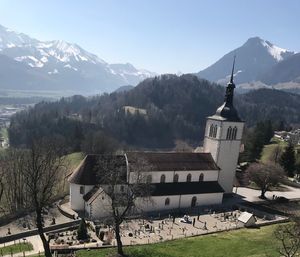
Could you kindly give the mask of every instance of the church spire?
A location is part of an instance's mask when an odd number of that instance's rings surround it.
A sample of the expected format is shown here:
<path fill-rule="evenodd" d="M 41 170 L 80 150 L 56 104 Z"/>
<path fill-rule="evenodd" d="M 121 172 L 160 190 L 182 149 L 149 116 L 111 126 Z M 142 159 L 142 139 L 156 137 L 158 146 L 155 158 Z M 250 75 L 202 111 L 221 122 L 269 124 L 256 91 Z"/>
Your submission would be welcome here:
<path fill-rule="evenodd" d="M 225 98 L 224 103 L 225 101 L 226 106 L 232 106 L 233 104 L 233 97 L 235 85 L 233 81 L 234 74 L 235 62 L 236 56 L 234 55 L 233 63 L 232 68 L 231 76 L 230 81 L 227 85 Z"/>
<path fill-rule="evenodd" d="M 241 121 L 236 110 L 233 105 L 233 100 L 235 85 L 233 80 L 234 78 L 235 60 L 236 56 L 234 55 L 233 63 L 232 68 L 230 80 L 227 85 L 225 97 L 223 105 L 220 106 L 217 110 L 215 115 L 220 117 L 224 118 L 229 121 L 237 121 L 237 122 Z"/>
<path fill-rule="evenodd" d="M 233 63 L 231 76 L 230 83 L 234 84 L 233 83 L 233 78 L 235 63 L 236 55 L 234 55 L 234 58 Z"/>

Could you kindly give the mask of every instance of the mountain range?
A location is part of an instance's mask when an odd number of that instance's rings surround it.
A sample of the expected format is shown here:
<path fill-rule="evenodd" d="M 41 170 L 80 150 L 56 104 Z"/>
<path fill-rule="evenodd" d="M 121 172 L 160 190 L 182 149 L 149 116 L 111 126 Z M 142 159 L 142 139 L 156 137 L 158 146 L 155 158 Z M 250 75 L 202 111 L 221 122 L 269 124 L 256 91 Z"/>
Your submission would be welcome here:
<path fill-rule="evenodd" d="M 95 92 L 99 93 L 104 92 L 110 92 L 124 85 L 135 85 L 146 78 L 156 75 L 155 73 L 144 70 L 137 69 L 131 63 L 121 64 L 110 64 L 101 59 L 97 56 L 85 50 L 78 45 L 59 40 L 47 41 L 41 41 L 30 37 L 22 33 L 18 33 L 8 29 L 0 25 L 0 89 L 21 90 L 68 90 L 76 92 Z"/>
<path fill-rule="evenodd" d="M 225 85 L 228 81 L 230 76 L 233 59 L 236 55 L 236 61 L 234 77 L 238 93 L 244 93 L 254 89 L 265 88 L 272 88 L 300 94 L 300 54 L 277 46 L 266 40 L 256 37 L 248 39 L 242 46 L 229 52 L 212 65 L 196 74 L 199 78 L 204 78 L 222 85 Z"/>
<path fill-rule="evenodd" d="M 110 92 L 120 89 L 120 91 L 128 90 L 146 78 L 153 77 L 159 74 L 150 71 L 138 69 L 129 63 L 123 64 L 109 64 L 97 56 L 85 50 L 78 45 L 59 40 L 47 41 L 40 41 L 22 33 L 15 32 L 0 25 L 0 90 L 25 90 L 54 91 L 87 94 Z M 276 88 L 300 93 L 300 54 L 277 46 L 266 40 L 256 37 L 248 39 L 243 45 L 229 52 L 212 65 L 197 73 L 198 77 L 223 85 L 228 82 L 234 55 L 236 55 L 236 62 L 234 78 L 240 92 L 261 88 Z"/>

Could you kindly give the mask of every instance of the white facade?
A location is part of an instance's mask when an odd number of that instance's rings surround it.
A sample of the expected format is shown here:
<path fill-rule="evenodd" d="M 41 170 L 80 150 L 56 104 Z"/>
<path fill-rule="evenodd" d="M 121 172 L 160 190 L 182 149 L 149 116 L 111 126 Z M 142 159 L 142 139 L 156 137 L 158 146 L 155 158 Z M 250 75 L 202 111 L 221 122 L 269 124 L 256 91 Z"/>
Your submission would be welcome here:
<path fill-rule="evenodd" d="M 165 176 L 165 183 L 172 183 L 174 182 L 174 178 L 177 174 L 178 178 L 178 182 L 187 182 L 188 177 L 190 174 L 191 180 L 189 181 L 193 182 L 204 181 L 217 181 L 218 179 L 219 174 L 219 170 L 207 170 L 203 171 L 195 170 L 191 170 L 187 171 L 155 171 L 147 172 L 147 174 L 143 174 L 143 176 L 148 177 L 146 176 L 151 176 L 151 182 L 154 183 L 160 183 L 163 175 Z M 131 177 L 129 172 L 129 179 L 130 183 L 135 183 L 134 178 Z M 202 180 L 200 179 L 200 175 L 204 179 Z"/>
<path fill-rule="evenodd" d="M 150 212 L 154 212 L 172 210 L 176 210 L 184 208 L 192 208 L 193 197 L 194 199 L 194 206 L 213 205 L 221 204 L 223 197 L 223 193 L 210 193 L 208 194 L 182 195 L 158 196 L 153 196 L 149 199 L 137 198 L 135 204 L 135 209 L 137 213 Z M 111 216 L 111 205 L 109 197 L 103 191 L 95 200 L 86 203 L 86 212 L 91 219 L 95 220 Z M 169 203 L 166 206 L 166 201 Z"/>
<path fill-rule="evenodd" d="M 221 168 L 218 181 L 225 191 L 227 193 L 232 193 L 233 185 L 239 154 L 241 142 L 244 126 L 244 122 L 233 122 L 220 119 L 221 118 L 217 119 L 212 116 L 207 119 L 205 133 L 204 146 L 203 151 L 211 154 L 217 164 Z M 236 134 L 230 138 L 228 134 L 230 127 L 232 130 L 236 128 Z M 211 126 L 215 126 L 217 128 L 217 132 L 215 135 L 210 133 Z"/>
<path fill-rule="evenodd" d="M 72 183 L 70 183 L 70 205 L 73 210 L 78 211 L 84 211 L 85 207 L 85 202 L 83 198 L 83 196 L 91 190 L 95 186 L 91 185 L 80 185 Z"/>

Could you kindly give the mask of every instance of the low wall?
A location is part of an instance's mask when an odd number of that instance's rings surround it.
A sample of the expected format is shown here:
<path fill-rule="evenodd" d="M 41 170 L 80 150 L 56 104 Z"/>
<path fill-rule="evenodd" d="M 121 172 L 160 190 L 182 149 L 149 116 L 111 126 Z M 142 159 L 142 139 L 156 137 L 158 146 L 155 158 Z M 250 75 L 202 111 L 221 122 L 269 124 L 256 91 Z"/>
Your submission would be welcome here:
<path fill-rule="evenodd" d="M 27 237 L 36 235 L 38 234 L 38 230 L 37 229 L 34 229 L 26 231 L 16 234 L 9 235 L 2 237 L 0 237 L 0 243 L 4 243 L 20 239 Z M 60 224 L 53 225 L 48 227 L 44 227 L 44 233 L 54 231 L 60 229 L 74 226 L 79 225 L 80 221 L 80 219 L 69 222 Z"/>
<path fill-rule="evenodd" d="M 60 213 L 67 217 L 71 219 L 74 219 L 75 221 L 76 217 L 75 214 L 71 214 L 62 207 L 62 204 L 66 203 L 65 202 L 65 200 L 63 200 L 59 202 L 57 206 L 59 211 L 60 211 Z"/>

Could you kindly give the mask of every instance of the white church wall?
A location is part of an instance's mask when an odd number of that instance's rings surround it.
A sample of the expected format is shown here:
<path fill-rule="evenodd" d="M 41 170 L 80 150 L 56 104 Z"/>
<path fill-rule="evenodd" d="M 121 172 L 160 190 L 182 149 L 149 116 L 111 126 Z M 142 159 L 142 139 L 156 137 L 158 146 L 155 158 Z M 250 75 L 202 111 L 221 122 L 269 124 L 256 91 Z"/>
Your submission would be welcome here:
<path fill-rule="evenodd" d="M 143 211 L 143 212 L 147 212 L 163 210 L 174 209 L 178 208 L 179 204 L 179 200 L 180 196 L 176 195 L 174 196 L 157 196 L 151 197 L 151 200 L 145 199 L 147 200 L 140 198 L 136 199 L 135 205 L 138 212 Z M 165 205 L 166 198 L 170 198 L 168 199 L 170 200 L 169 205 Z"/>
<path fill-rule="evenodd" d="M 230 141 L 225 144 L 220 144 L 220 152 L 224 154 L 219 154 L 218 160 L 217 163 L 221 168 L 221 170 L 219 176 L 219 182 L 221 186 L 222 186 L 226 193 L 231 193 L 233 188 L 233 184 L 238 160 L 240 145 L 240 141 Z"/>
<path fill-rule="evenodd" d="M 210 193 L 208 194 L 180 195 L 162 196 L 156 196 L 149 198 L 145 199 L 141 198 L 136 199 L 135 203 L 136 207 L 135 210 L 138 212 L 148 212 L 161 211 L 172 210 L 182 208 L 190 208 L 192 201 L 193 197 L 196 197 L 196 206 L 220 204 L 222 203 L 223 193 Z M 86 203 L 85 210 L 89 218 L 93 220 L 98 220 L 102 218 L 111 216 L 111 210 L 110 199 L 108 195 L 103 192 L 98 195 L 98 196 L 94 201 L 90 203 Z M 169 199 L 169 203 L 170 204 L 166 205 L 166 201 L 167 197 Z"/>
<path fill-rule="evenodd" d="M 213 170 L 209 171 L 176 171 L 173 175 L 178 174 L 178 178 L 179 178 L 178 182 L 186 182 L 188 174 L 191 174 L 191 181 L 194 182 L 199 182 L 199 178 L 200 174 L 203 174 L 203 181 L 217 181 L 218 177 L 218 170 Z M 173 179 L 172 181 L 169 182 L 173 182 Z"/>
<path fill-rule="evenodd" d="M 204 152 L 210 152 L 217 164 L 221 169 L 218 181 L 225 191 L 227 193 L 231 193 L 232 191 L 235 174 L 239 153 L 242 135 L 243 133 L 244 123 L 240 122 L 216 121 L 212 119 L 208 119 L 206 127 L 206 134 L 204 144 Z M 208 136 L 210 124 L 218 124 L 218 132 L 216 138 L 212 138 Z M 237 134 L 235 140 L 227 140 L 227 132 L 229 127 L 233 128 L 237 126 Z"/>
<path fill-rule="evenodd" d="M 219 171 L 217 170 L 207 170 L 205 171 L 153 171 L 143 175 L 144 176 L 151 175 L 152 177 L 152 183 L 160 183 L 161 181 L 161 176 L 165 174 L 165 183 L 173 183 L 174 178 L 175 174 L 178 174 L 178 182 L 186 182 L 188 174 L 191 174 L 191 181 L 193 182 L 197 182 L 199 181 L 199 177 L 202 172 L 203 176 L 203 181 L 217 181 L 218 179 L 218 175 Z M 130 177 L 130 183 L 134 183 L 134 178 Z"/>
<path fill-rule="evenodd" d="M 83 196 L 91 190 L 94 186 L 92 185 L 80 185 L 72 183 L 70 183 L 70 204 L 72 209 L 76 211 L 83 211 L 85 207 Z M 80 192 L 82 186 L 83 189 L 82 190 L 83 193 Z"/>
<path fill-rule="evenodd" d="M 220 204 L 222 203 L 223 193 L 211 193 L 207 194 L 203 194 L 187 195 L 182 195 L 181 198 L 180 208 L 187 208 L 191 207 L 192 199 L 194 197 L 196 197 L 196 206 L 209 205 Z"/>
<path fill-rule="evenodd" d="M 111 202 L 110 198 L 105 192 L 101 192 L 98 196 L 93 202 L 89 203 L 88 202 L 89 207 L 87 210 L 91 219 L 96 220 L 105 217 L 111 216 L 112 212 L 111 207 Z"/>
<path fill-rule="evenodd" d="M 136 202 L 137 210 L 143 210 L 144 212 L 161 211 L 183 208 L 190 208 L 191 206 L 192 201 L 193 197 L 196 197 L 196 206 L 210 205 L 221 204 L 222 202 L 223 197 L 223 193 L 211 193 L 207 194 L 199 194 L 187 195 L 159 196 L 151 197 L 151 201 L 143 201 L 143 199 L 137 199 Z M 167 197 L 168 199 L 169 197 L 169 205 L 165 205 Z"/>

